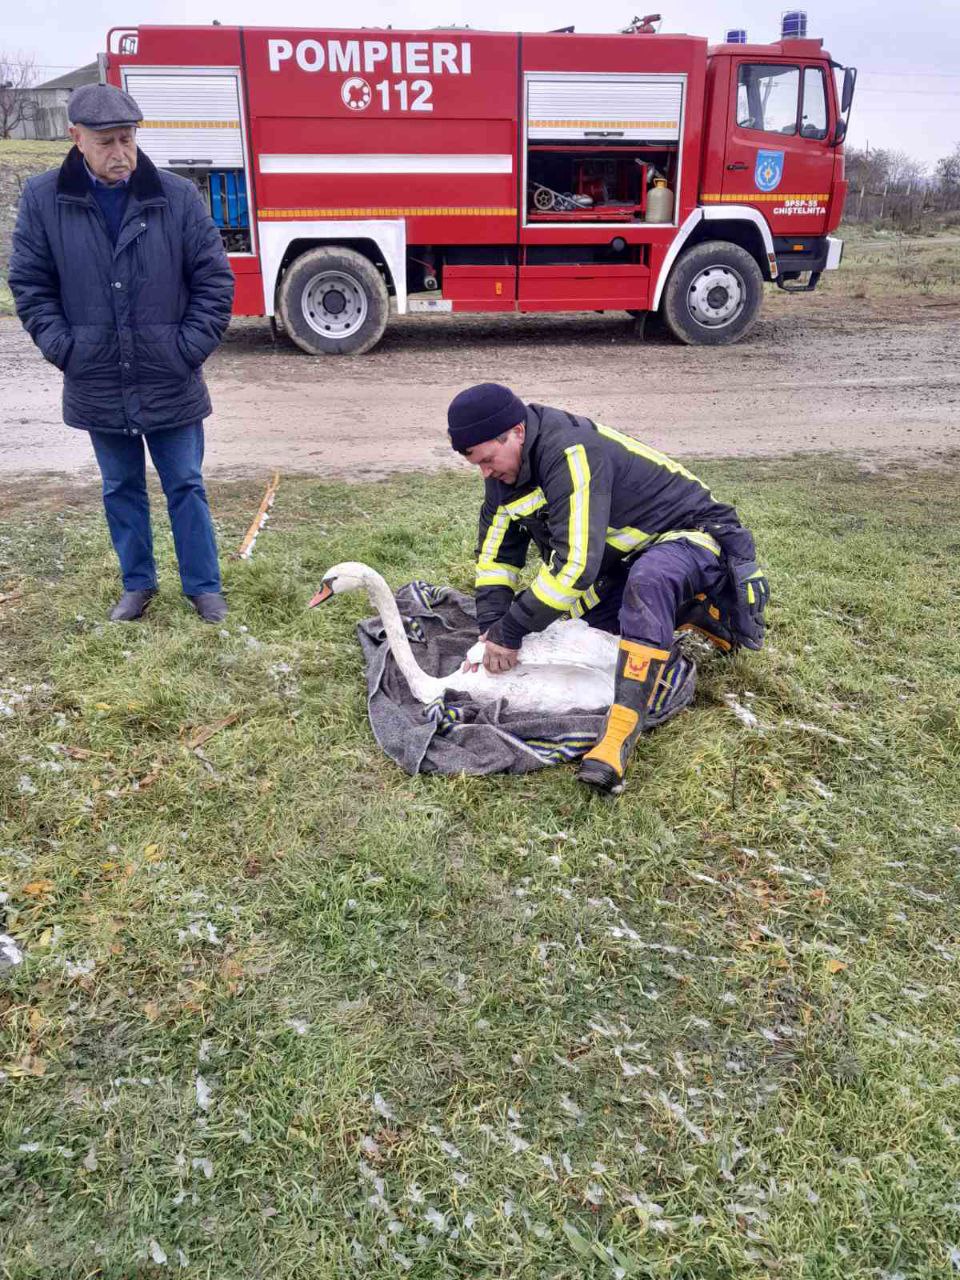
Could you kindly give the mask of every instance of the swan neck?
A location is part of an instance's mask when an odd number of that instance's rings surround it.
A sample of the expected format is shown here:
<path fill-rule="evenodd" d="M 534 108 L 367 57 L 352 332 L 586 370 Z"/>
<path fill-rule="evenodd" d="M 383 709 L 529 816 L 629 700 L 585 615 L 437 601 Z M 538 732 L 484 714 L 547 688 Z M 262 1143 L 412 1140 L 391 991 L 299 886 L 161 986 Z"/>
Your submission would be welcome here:
<path fill-rule="evenodd" d="M 446 687 L 443 680 L 428 675 L 418 664 L 405 631 L 399 609 L 393 594 L 384 578 L 374 570 L 368 569 L 364 580 L 371 601 L 377 609 L 383 623 L 391 651 L 413 695 L 421 702 L 429 702 L 442 695 Z"/>

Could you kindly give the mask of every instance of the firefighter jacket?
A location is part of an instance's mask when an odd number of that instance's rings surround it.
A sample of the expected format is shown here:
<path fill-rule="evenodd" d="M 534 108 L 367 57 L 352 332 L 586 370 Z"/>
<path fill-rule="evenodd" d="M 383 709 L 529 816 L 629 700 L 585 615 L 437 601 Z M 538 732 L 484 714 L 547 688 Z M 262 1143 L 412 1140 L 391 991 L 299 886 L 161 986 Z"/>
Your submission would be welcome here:
<path fill-rule="evenodd" d="M 488 478 L 480 520 L 475 586 L 479 628 L 492 642 L 516 649 L 526 633 L 541 630 L 560 617 L 578 616 L 600 602 L 604 578 L 656 541 L 685 536 L 721 554 L 719 545 L 701 526 L 740 528 L 735 508 L 716 501 L 706 486 L 680 464 L 635 439 L 600 424 L 547 406 L 532 404 L 527 407 L 526 430 L 520 470 L 513 486 Z M 516 593 L 530 543 L 534 542 L 544 562 L 528 589 Z"/>

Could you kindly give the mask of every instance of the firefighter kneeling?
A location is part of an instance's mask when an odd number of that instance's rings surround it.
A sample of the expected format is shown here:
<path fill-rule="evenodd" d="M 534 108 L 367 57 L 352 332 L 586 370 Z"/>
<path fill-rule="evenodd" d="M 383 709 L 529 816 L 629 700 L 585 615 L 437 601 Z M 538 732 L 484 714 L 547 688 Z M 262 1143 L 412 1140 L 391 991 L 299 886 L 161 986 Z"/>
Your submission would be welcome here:
<path fill-rule="evenodd" d="M 628 760 L 642 731 L 667 721 L 693 699 L 696 666 L 675 644 L 676 631 L 696 630 L 723 652 L 762 647 L 768 582 L 756 563 L 754 541 L 732 506 L 716 501 L 706 486 L 680 464 L 631 437 L 583 417 L 541 404 L 525 404 L 507 387 L 487 382 L 461 392 L 448 407 L 448 427 L 452 446 L 481 471 L 485 484 L 477 553 L 476 596 L 478 622 L 485 643 L 484 666 L 493 673 L 516 666 L 523 637 L 564 616 L 582 617 L 588 624 L 621 636 L 614 694 L 600 740 L 583 758 L 577 777 L 607 794 L 622 791 Z M 544 562 L 529 589 L 516 591 L 531 541 Z"/>

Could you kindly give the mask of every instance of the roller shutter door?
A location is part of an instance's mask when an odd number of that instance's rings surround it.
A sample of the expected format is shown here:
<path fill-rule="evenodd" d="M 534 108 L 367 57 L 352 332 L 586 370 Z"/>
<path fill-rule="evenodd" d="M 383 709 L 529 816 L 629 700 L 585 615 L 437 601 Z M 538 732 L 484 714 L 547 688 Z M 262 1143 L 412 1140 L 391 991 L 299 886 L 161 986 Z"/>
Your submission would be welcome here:
<path fill-rule="evenodd" d="M 543 73 L 529 75 L 527 79 L 527 134 L 529 140 L 588 140 L 606 136 L 614 139 L 660 141 L 677 141 L 680 135 L 684 80 L 680 77 L 631 75 L 585 76 Z"/>
<path fill-rule="evenodd" d="M 194 74 L 125 72 L 124 87 L 136 100 L 144 115 L 138 138 L 139 145 L 154 163 L 163 168 L 244 168 L 238 80 L 235 74 Z"/>

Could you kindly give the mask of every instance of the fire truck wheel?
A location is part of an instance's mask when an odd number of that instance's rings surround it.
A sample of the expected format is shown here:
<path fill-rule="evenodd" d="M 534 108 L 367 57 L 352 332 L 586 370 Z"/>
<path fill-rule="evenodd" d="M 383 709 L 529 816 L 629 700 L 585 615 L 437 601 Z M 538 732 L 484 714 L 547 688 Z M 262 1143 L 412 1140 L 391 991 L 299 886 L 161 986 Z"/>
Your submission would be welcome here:
<path fill-rule="evenodd" d="M 726 241 L 710 241 L 695 246 L 682 255 L 671 273 L 664 292 L 662 307 L 663 316 L 672 333 L 683 343 L 701 345 L 721 345 L 735 342 L 749 332 L 758 317 L 762 294 L 762 276 L 756 261 L 744 248 Z"/>
<path fill-rule="evenodd" d="M 367 258 L 352 249 L 332 246 L 312 249 L 295 259 L 284 275 L 279 292 L 279 309 L 284 328 L 297 345 L 310 354 L 341 355 L 365 353 L 378 342 L 385 329 L 389 312 L 387 288 L 381 274 Z"/>

